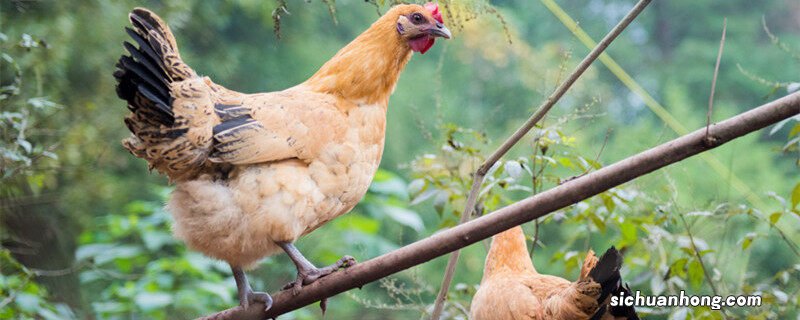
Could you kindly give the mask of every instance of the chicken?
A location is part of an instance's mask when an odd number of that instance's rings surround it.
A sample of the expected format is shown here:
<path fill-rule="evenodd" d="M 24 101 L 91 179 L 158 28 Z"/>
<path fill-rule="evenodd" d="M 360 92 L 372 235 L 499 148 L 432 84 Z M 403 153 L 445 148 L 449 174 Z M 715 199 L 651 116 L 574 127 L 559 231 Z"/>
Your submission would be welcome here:
<path fill-rule="evenodd" d="M 470 313 L 473 320 L 486 320 L 521 319 L 534 320 L 557 319 L 569 320 L 588 319 L 638 319 L 633 307 L 609 307 L 610 296 L 617 295 L 622 291 L 630 296 L 630 290 L 622 286 L 619 271 L 622 261 L 621 256 L 613 246 L 598 260 L 590 249 L 581 269 L 579 279 L 575 282 L 551 275 L 542 275 L 537 272 L 528 254 L 524 234 L 521 227 L 517 226 L 493 237 L 492 243 L 486 259 L 483 277 L 479 288 L 472 300 Z"/>
<path fill-rule="evenodd" d="M 135 8 L 129 16 L 133 27 L 125 30 L 137 45 L 125 42 L 123 47 L 130 53 L 119 58 L 116 73 L 118 97 L 126 101 L 130 112 L 124 121 L 132 135 L 122 143 L 133 155 L 146 160 L 150 168 L 166 175 L 175 186 L 167 205 L 174 218 L 174 235 L 193 249 L 230 264 L 238 289 L 240 304 L 246 308 L 257 300 L 270 308 L 272 300 L 268 294 L 251 290 L 244 271 L 255 267 L 260 259 L 284 251 L 297 267 L 297 278 L 290 286 L 295 290 L 356 261 L 347 255 L 331 266 L 317 268 L 296 249 L 293 243 L 332 219 L 350 211 L 365 194 L 380 162 L 384 145 L 387 103 L 402 70 L 415 52 L 425 53 L 439 37 L 450 38 L 450 32 L 444 25 L 437 5 L 430 3 L 425 5 L 399 5 L 392 8 L 363 33 L 342 49 L 305 82 L 279 92 L 244 94 L 227 89 L 196 73 L 181 58 L 173 35 L 163 20 L 147 9 Z"/>

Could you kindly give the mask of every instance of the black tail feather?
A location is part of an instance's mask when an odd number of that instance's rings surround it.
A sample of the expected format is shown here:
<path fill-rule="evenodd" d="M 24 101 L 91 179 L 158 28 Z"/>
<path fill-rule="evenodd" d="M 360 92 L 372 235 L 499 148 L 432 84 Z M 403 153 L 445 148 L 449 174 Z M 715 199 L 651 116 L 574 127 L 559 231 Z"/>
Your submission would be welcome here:
<path fill-rule="evenodd" d="M 150 58 L 144 55 L 135 47 L 130 43 L 126 41 L 122 44 L 130 54 L 133 59 L 138 62 L 142 64 L 146 69 L 166 86 L 169 84 L 167 76 L 163 71 L 160 66 Z"/>
<path fill-rule="evenodd" d="M 148 21 L 136 10 L 134 10 L 130 16 L 130 20 L 133 25 L 139 30 L 153 30 L 155 29 L 152 24 Z"/>
<path fill-rule="evenodd" d="M 609 313 L 615 317 L 619 317 L 630 320 L 640 320 L 633 306 L 610 306 Z M 619 297 L 620 292 L 624 292 L 625 296 L 629 296 L 632 295 L 630 288 L 626 283 L 624 286 L 620 286 L 617 291 L 612 294 Z"/>
<path fill-rule="evenodd" d="M 601 285 L 601 294 L 597 302 L 602 306 L 594 315 L 591 320 L 600 319 L 607 312 L 616 317 L 623 317 L 624 319 L 635 320 L 639 319 L 635 311 L 634 307 L 605 305 L 605 303 L 609 296 L 617 296 L 624 291 L 626 295 L 630 295 L 630 289 L 623 286 L 621 279 L 620 270 L 622 263 L 622 256 L 612 245 L 600 258 L 597 264 L 589 273 L 589 277 Z"/>
<path fill-rule="evenodd" d="M 601 295 L 598 299 L 598 303 L 604 301 L 616 288 L 620 286 L 620 275 L 619 271 L 622 263 L 622 256 L 612 245 L 600 258 L 597 264 L 589 273 L 589 277 L 600 284 L 601 284 Z"/>
<path fill-rule="evenodd" d="M 170 116 L 173 117 L 174 115 L 172 110 L 168 103 L 164 100 L 162 96 L 159 96 L 150 90 L 147 85 L 140 84 L 138 88 L 139 92 L 146 98 L 152 102 L 156 108 Z"/>
<path fill-rule="evenodd" d="M 161 57 L 155 51 L 151 46 L 150 42 L 146 40 L 137 32 L 130 28 L 126 27 L 125 29 L 129 36 L 139 45 L 139 49 L 140 53 L 147 57 L 150 61 L 158 65 L 161 71 L 166 78 L 167 74 L 164 72 L 165 66 Z"/>
<path fill-rule="evenodd" d="M 130 72 L 134 73 L 129 76 L 134 76 L 139 79 L 131 79 L 138 84 L 146 84 L 153 88 L 160 97 L 162 97 L 162 101 L 168 99 L 165 97 L 169 97 L 169 92 L 167 87 L 162 80 L 157 80 L 152 73 L 150 73 L 142 63 L 136 61 L 132 58 L 128 56 L 122 56 L 119 61 L 126 73 Z"/>
<path fill-rule="evenodd" d="M 169 87 L 172 80 L 166 71 L 160 46 L 158 42 L 164 39 L 155 39 L 157 30 L 147 18 L 140 17 L 134 12 L 130 17 L 135 29 L 125 28 L 129 36 L 138 44 L 138 48 L 129 42 L 124 42 L 123 46 L 131 56 L 124 55 L 120 57 L 116 66 L 118 70 L 113 74 L 118 81 L 117 93 L 120 98 L 127 101 L 129 109 L 140 118 L 147 118 L 149 122 L 154 121 L 160 125 L 172 126 L 175 120 L 173 111 L 171 107 L 173 101 Z"/>

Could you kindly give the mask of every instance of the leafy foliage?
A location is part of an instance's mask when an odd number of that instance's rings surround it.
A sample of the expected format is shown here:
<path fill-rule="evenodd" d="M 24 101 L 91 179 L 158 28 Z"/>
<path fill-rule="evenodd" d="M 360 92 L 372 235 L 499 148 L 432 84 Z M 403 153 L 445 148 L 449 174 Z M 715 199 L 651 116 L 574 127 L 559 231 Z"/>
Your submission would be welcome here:
<path fill-rule="evenodd" d="M 34 319 L 32 318 L 51 320 L 76 318 L 69 307 L 63 304 L 56 304 L 49 301 L 47 290 L 34 282 L 35 272 L 22 265 L 13 258 L 9 250 L 2 248 L 0 252 L 0 284 L 0 297 L 4 297 L 0 301 L 0 319 Z"/>
<path fill-rule="evenodd" d="M 15 187 L 14 183 L 18 183 L 20 179 L 25 180 L 25 184 L 33 190 L 41 190 L 44 186 L 45 174 L 36 171 L 36 166 L 53 165 L 58 158 L 52 150 L 53 146 L 40 143 L 43 129 L 37 121 L 57 110 L 59 106 L 42 95 L 41 88 L 42 84 L 23 82 L 23 68 L 13 56 L 9 54 L 12 48 L 22 55 L 29 55 L 37 53 L 30 51 L 47 50 L 49 46 L 42 40 L 34 40 L 32 36 L 27 34 L 22 34 L 20 40 L 15 42 L 4 34 L 0 33 L 0 101 L 0 181 L 2 185 L 0 191 L 4 196 L 19 194 L 20 190 Z"/>
<path fill-rule="evenodd" d="M 81 234 L 79 238 L 80 245 L 76 252 L 77 263 L 85 266 L 80 275 L 82 285 L 95 290 L 88 291 L 93 314 L 104 319 L 124 319 L 132 317 L 166 318 L 170 315 L 187 315 L 208 313 L 225 308 L 235 303 L 235 288 L 227 264 L 207 258 L 198 253 L 191 252 L 170 234 L 170 217 L 157 202 L 132 201 L 119 213 L 96 218 L 97 230 Z"/>

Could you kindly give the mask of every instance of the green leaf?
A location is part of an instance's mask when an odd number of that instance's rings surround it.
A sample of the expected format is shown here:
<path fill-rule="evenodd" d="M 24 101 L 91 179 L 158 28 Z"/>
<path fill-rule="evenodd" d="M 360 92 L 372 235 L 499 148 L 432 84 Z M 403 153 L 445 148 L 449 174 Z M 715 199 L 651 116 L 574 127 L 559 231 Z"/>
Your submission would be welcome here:
<path fill-rule="evenodd" d="M 783 212 L 778 211 L 773 213 L 769 216 L 769 221 L 771 225 L 775 225 L 779 220 L 782 216 Z"/>
<path fill-rule="evenodd" d="M 791 209 L 793 209 L 797 207 L 800 202 L 800 183 L 798 183 L 794 188 L 791 194 Z"/>
<path fill-rule="evenodd" d="M 443 191 L 440 191 L 436 196 L 433 201 L 433 205 L 435 210 L 440 217 L 444 212 L 445 208 L 445 207 L 449 199 L 449 196 L 447 192 Z"/>
<path fill-rule="evenodd" d="M 424 179 L 414 179 L 414 180 L 410 182 L 407 188 L 407 193 L 413 197 L 417 196 L 425 189 L 426 183 Z"/>
<path fill-rule="evenodd" d="M 75 255 L 75 259 L 79 261 L 85 259 L 94 257 L 107 251 L 113 248 L 115 246 L 112 244 L 88 244 L 79 247 L 76 251 Z"/>
<path fill-rule="evenodd" d="M 606 223 L 595 214 L 589 214 L 588 216 L 595 226 L 602 232 L 604 232 L 606 228 Z"/>
<path fill-rule="evenodd" d="M 559 157 L 558 160 L 559 164 L 564 167 L 570 169 L 575 167 L 571 160 L 567 157 Z"/>
<path fill-rule="evenodd" d="M 688 259 L 686 258 L 682 258 L 675 260 L 670 266 L 670 274 L 680 277 L 685 277 L 686 275 L 686 264 L 688 263 Z"/>
<path fill-rule="evenodd" d="M 666 284 L 663 278 L 658 276 L 651 276 L 650 285 L 652 293 L 656 295 L 660 294 L 666 290 Z"/>
<path fill-rule="evenodd" d="M 92 305 L 92 309 L 97 313 L 102 314 L 121 313 L 126 311 L 127 307 L 126 303 L 114 302 L 93 302 Z"/>
<path fill-rule="evenodd" d="M 217 282 L 202 281 L 196 285 L 200 291 L 208 293 L 210 295 L 214 296 L 222 301 L 228 302 L 232 302 L 232 290 L 229 289 L 228 285 Z"/>
<path fill-rule="evenodd" d="M 82 246 L 76 253 L 76 258 L 78 260 L 89 257 L 93 257 L 95 264 L 100 265 L 107 263 L 116 259 L 120 259 L 131 258 L 139 256 L 142 251 L 139 246 L 131 245 L 111 245 L 99 244 L 97 245 L 90 245 Z M 80 250 L 84 248 L 89 248 L 82 252 Z"/>
<path fill-rule="evenodd" d="M 391 218 L 401 224 L 410 227 L 416 231 L 420 232 L 424 230 L 424 224 L 422 220 L 419 215 L 415 212 L 401 207 L 391 206 L 383 206 L 382 211 Z"/>
<path fill-rule="evenodd" d="M 670 315 L 669 320 L 683 320 L 690 319 L 689 314 L 689 308 L 683 307 L 685 308 L 679 308 L 677 309 Z"/>
<path fill-rule="evenodd" d="M 800 134 L 800 123 L 798 123 L 791 129 L 788 135 L 789 138 L 793 137 L 799 134 Z"/>
<path fill-rule="evenodd" d="M 757 235 L 756 233 L 752 232 L 745 235 L 745 236 L 742 240 L 742 249 L 745 250 L 750 246 Z"/>
<path fill-rule="evenodd" d="M 793 118 L 788 118 L 781 121 L 774 125 L 772 129 L 770 130 L 769 135 L 773 135 L 777 132 L 781 130 L 786 124 L 790 122 Z"/>
<path fill-rule="evenodd" d="M 163 308 L 172 303 L 173 300 L 171 295 L 166 293 L 160 292 L 141 292 L 134 297 L 134 301 L 138 307 L 145 311 Z"/>
<path fill-rule="evenodd" d="M 41 302 L 41 297 L 30 293 L 23 292 L 19 292 L 14 299 L 17 305 L 21 309 L 30 312 L 34 312 L 39 309 Z"/>
<path fill-rule="evenodd" d="M 620 225 L 620 229 L 623 240 L 627 242 L 631 243 L 636 240 L 637 234 L 636 225 L 629 221 L 625 221 Z"/>
<path fill-rule="evenodd" d="M 703 269 L 701 264 L 698 260 L 694 260 L 689 263 L 688 269 L 688 274 L 689 280 L 692 286 L 696 288 L 700 286 L 703 282 L 704 274 Z"/>
<path fill-rule="evenodd" d="M 616 206 L 616 205 L 612 196 L 607 193 L 603 193 L 600 195 L 605 207 L 606 207 L 609 213 L 613 212 Z"/>
<path fill-rule="evenodd" d="M 402 199 L 408 199 L 408 187 L 403 179 L 391 172 L 384 170 L 378 170 L 369 188 L 370 191 L 375 193 L 392 196 Z"/>
<path fill-rule="evenodd" d="M 343 230 L 349 230 L 354 229 L 362 232 L 366 234 L 377 234 L 380 228 L 380 223 L 378 220 L 358 214 L 349 214 L 334 221 L 334 225 L 341 228 Z"/>
<path fill-rule="evenodd" d="M 800 137 L 797 137 L 787 142 L 782 148 L 782 150 L 786 151 L 790 149 L 792 146 L 796 144 L 800 144 Z"/>
<path fill-rule="evenodd" d="M 409 206 L 413 206 L 421 203 L 440 193 L 445 193 L 445 192 L 438 189 L 432 188 L 420 193 L 414 197 L 413 198 L 409 204 Z"/>
<path fill-rule="evenodd" d="M 17 144 L 22 147 L 25 151 L 27 153 L 31 153 L 32 149 L 33 148 L 31 143 L 28 141 L 20 138 L 18 139 L 17 140 Z"/>
<path fill-rule="evenodd" d="M 157 251 L 161 249 L 164 245 L 175 242 L 173 236 L 165 232 L 161 231 L 152 230 L 148 230 L 142 232 L 141 236 L 145 246 L 149 251 Z"/>

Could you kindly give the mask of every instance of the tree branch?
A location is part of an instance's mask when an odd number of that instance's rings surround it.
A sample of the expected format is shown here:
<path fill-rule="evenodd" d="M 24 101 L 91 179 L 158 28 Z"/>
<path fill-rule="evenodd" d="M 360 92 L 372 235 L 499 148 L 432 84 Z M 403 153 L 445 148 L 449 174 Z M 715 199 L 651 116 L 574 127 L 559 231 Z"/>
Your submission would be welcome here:
<path fill-rule="evenodd" d="M 673 140 L 533 196 L 461 225 L 445 230 L 396 250 L 332 274 L 304 287 L 295 296 L 289 291 L 282 291 L 273 295 L 274 305 L 266 314 L 262 304 L 254 304 L 246 312 L 239 306 L 202 318 L 219 320 L 228 319 L 250 320 L 272 318 L 345 291 L 362 286 L 376 280 L 420 264 L 487 238 L 510 228 L 533 220 L 586 199 L 663 167 L 717 147 L 729 141 L 793 116 L 800 114 L 800 91 L 711 126 L 708 132 L 714 139 L 714 145 L 707 145 L 705 127 Z"/>
<path fill-rule="evenodd" d="M 622 32 L 647 6 L 652 0 L 640 0 L 631 10 L 595 47 L 579 64 L 566 80 L 542 103 L 534 114 L 519 128 L 478 168 L 473 177 L 473 183 L 466 202 L 459 224 L 463 224 L 471 219 L 480 189 L 485 176 L 491 167 L 502 157 L 543 118 L 588 68 Z M 432 310 L 431 320 L 438 320 L 441 314 L 448 291 L 453 278 L 460 251 L 454 251 L 448 261 L 440 288 Z"/>
<path fill-rule="evenodd" d="M 713 106 L 715 90 L 719 69 L 723 51 L 725 41 L 727 26 L 727 18 L 724 18 L 723 23 L 723 27 L 721 39 L 715 66 L 711 87 L 708 104 L 706 134 L 708 134 L 708 128 L 711 123 L 711 118 L 713 110 Z"/>

